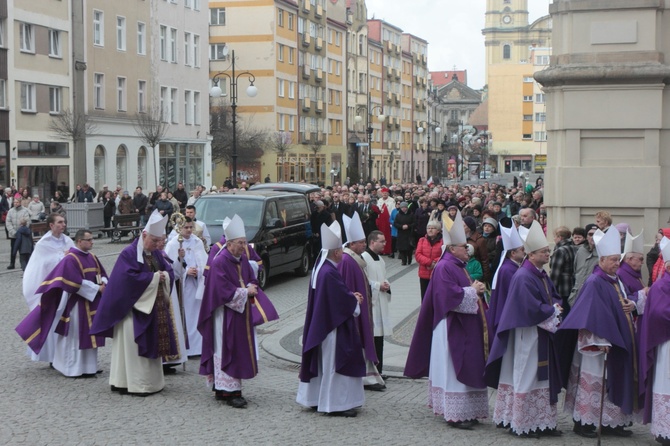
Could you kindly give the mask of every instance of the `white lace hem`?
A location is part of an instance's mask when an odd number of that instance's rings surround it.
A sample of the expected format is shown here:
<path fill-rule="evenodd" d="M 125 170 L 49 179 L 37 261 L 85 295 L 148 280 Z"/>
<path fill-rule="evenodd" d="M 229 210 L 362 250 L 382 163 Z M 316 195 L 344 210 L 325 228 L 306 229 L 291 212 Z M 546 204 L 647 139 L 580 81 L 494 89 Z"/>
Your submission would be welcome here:
<path fill-rule="evenodd" d="M 602 387 L 602 377 L 593 375 L 583 371 L 580 375 L 576 365 L 574 363 L 571 368 L 569 381 L 566 393 L 564 407 L 564 411 L 572 414 L 573 419 L 582 423 L 598 426 L 599 422 L 600 406 Z M 627 426 L 634 421 L 638 421 L 640 417 L 633 414 L 627 415 L 622 412 L 621 408 L 612 403 L 605 394 L 602 422 L 604 426 L 614 427 L 623 426 Z"/>
<path fill-rule="evenodd" d="M 241 391 L 242 388 L 240 379 L 233 378 L 221 370 L 221 359 L 220 355 L 214 354 L 214 374 L 206 375 L 206 383 L 209 389 L 214 385 L 214 389 L 228 392 Z"/>
<path fill-rule="evenodd" d="M 518 434 L 527 433 L 535 430 L 554 429 L 557 425 L 557 409 L 555 404 L 550 404 L 550 395 L 549 388 L 542 388 L 523 393 L 516 393 L 511 385 L 501 383 L 498 388 L 493 418 L 494 423 L 498 424 L 502 423 L 511 427 L 514 433 Z"/>
<path fill-rule="evenodd" d="M 434 414 L 443 416 L 445 420 L 457 422 L 478 419 L 487 418 L 489 414 L 488 399 L 488 391 L 485 389 L 466 392 L 449 392 L 439 387 L 435 387 L 429 382 L 428 406 L 433 409 Z"/>
<path fill-rule="evenodd" d="M 652 418 L 650 431 L 654 437 L 660 436 L 666 438 L 670 438 L 670 395 L 667 395 L 654 393 L 652 400 Z"/>

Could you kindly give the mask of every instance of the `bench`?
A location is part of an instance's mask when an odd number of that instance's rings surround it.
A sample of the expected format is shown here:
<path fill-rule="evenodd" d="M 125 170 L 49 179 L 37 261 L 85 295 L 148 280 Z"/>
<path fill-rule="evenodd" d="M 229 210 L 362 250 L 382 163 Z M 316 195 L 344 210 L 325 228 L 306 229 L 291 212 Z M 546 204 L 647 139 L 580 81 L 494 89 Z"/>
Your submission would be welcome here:
<path fill-rule="evenodd" d="M 133 239 L 140 236 L 141 233 L 144 228 L 140 223 L 140 213 L 133 213 L 131 214 L 120 214 L 114 215 L 113 220 L 114 227 L 108 229 L 111 229 L 111 238 L 112 242 L 120 242 L 123 237 L 129 234 Z"/>
<path fill-rule="evenodd" d="M 46 221 L 41 221 L 37 222 L 31 222 L 30 227 L 29 225 L 30 230 L 33 235 L 33 242 L 35 243 L 45 234 L 50 230 L 48 225 Z"/>

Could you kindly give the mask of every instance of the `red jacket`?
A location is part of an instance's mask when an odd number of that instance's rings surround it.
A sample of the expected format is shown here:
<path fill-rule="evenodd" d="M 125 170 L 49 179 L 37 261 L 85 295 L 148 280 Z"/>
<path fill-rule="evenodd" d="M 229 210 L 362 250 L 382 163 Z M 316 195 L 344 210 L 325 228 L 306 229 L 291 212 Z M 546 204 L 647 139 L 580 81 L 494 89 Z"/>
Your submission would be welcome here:
<path fill-rule="evenodd" d="M 440 233 L 439 236 L 431 243 L 427 236 L 421 237 L 418 242 L 415 253 L 415 258 L 419 266 L 418 274 L 421 279 L 430 279 L 433 269 L 431 266 L 433 261 L 437 262 L 439 260 L 442 253 L 442 238 Z"/>

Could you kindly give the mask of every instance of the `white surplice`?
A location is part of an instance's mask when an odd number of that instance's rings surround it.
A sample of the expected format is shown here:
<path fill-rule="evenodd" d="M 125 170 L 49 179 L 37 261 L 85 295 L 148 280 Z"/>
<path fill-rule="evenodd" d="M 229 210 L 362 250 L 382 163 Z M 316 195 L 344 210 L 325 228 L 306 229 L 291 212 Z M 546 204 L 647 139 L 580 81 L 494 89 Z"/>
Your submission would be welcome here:
<path fill-rule="evenodd" d="M 441 415 L 448 421 L 458 422 L 488 417 L 488 392 L 486 388 L 473 388 L 462 383 L 458 380 L 450 353 L 447 329 L 447 320 L 445 316 L 438 324 L 433 331 L 429 371 L 429 383 L 428 404 L 436 415 Z M 473 287 L 464 287 L 465 295 L 462 303 L 452 311 L 469 314 L 476 314 L 478 310 L 478 296 Z"/>
<path fill-rule="evenodd" d="M 185 252 L 184 261 L 186 265 L 185 269 L 178 259 L 178 253 L 179 245 L 178 238 L 173 238 L 166 246 L 166 253 L 173 262 L 174 277 L 180 279 L 183 287 L 183 298 L 186 326 L 186 332 L 188 336 L 189 347 L 186 351 L 188 356 L 200 355 L 202 350 L 202 335 L 196 330 L 204 291 L 204 272 L 208 257 L 201 240 L 193 236 L 183 240 L 182 247 Z M 195 278 L 186 274 L 190 267 L 197 268 L 197 277 Z"/>
<path fill-rule="evenodd" d="M 510 426 L 514 433 L 520 434 L 538 430 L 553 429 L 557 427 L 557 409 L 555 404 L 550 404 L 550 395 L 549 380 L 539 381 L 537 377 L 538 351 L 538 344 L 539 338 L 536 326 L 515 329 L 510 331 L 506 351 L 503 356 L 493 418 L 494 423 Z M 553 333 L 558 329 L 560 311 L 556 308 L 554 314 L 538 326 Z"/>
<path fill-rule="evenodd" d="M 300 381 L 296 402 L 307 407 L 317 407 L 317 411 L 327 413 L 344 411 L 362 406 L 365 401 L 363 378 L 346 376 L 336 372 L 336 360 L 337 328 L 328 334 L 319 347 L 318 360 L 318 375 L 306 383 Z M 360 312 L 360 306 L 357 305 L 354 316 L 358 316 Z"/>
<path fill-rule="evenodd" d="M 65 256 L 71 247 L 75 246 L 71 238 L 62 234 L 57 239 L 49 230 L 36 244 L 23 276 L 23 293 L 29 308 L 31 311 L 40 303 L 41 293 L 36 295 L 36 291 L 47 276 Z M 39 354 L 35 354 L 29 347 L 26 351 L 33 361 L 53 362 L 55 349 L 55 338 L 53 334 L 65 308 L 64 300 L 56 312 L 54 321 L 44 344 Z"/>
<path fill-rule="evenodd" d="M 79 326 L 81 322 L 79 319 L 79 306 L 82 302 L 78 302 L 73 307 L 70 313 L 70 321 L 67 337 L 56 333 L 52 335 L 55 342 L 55 349 L 52 366 L 66 377 L 76 377 L 85 374 L 95 374 L 97 371 L 97 347 L 86 349 L 80 349 Z M 94 300 L 99 290 L 100 286 L 88 280 L 83 280 L 82 285 L 76 294 L 90 301 Z M 66 302 L 70 298 L 70 293 L 63 293 L 61 303 Z M 103 283 L 107 283 L 107 278 L 102 278 Z"/>

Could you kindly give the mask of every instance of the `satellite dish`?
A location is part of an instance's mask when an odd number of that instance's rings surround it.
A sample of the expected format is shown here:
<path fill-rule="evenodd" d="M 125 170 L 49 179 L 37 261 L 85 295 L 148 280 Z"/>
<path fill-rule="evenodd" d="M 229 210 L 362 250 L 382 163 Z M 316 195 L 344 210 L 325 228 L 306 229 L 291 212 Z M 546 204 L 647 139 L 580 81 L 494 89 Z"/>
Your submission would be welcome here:
<path fill-rule="evenodd" d="M 224 58 L 228 56 L 229 52 L 229 49 L 227 45 L 225 43 L 224 46 L 222 50 L 222 54 Z"/>

